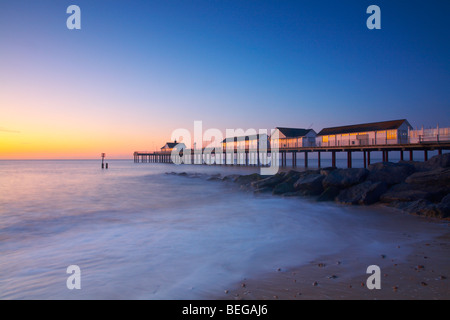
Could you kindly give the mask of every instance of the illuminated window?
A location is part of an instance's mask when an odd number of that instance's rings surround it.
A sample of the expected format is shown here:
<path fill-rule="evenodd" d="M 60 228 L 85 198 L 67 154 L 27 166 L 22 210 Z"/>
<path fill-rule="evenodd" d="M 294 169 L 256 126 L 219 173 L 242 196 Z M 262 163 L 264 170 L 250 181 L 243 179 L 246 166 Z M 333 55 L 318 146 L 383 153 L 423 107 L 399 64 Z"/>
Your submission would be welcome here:
<path fill-rule="evenodd" d="M 327 136 L 323 136 L 322 139 L 323 144 L 324 143 L 328 143 L 329 141 L 329 137 Z"/>
<path fill-rule="evenodd" d="M 388 130 L 387 133 L 387 139 L 397 139 L 397 130 Z"/>
<path fill-rule="evenodd" d="M 342 137 L 348 137 L 350 135 L 348 134 L 342 134 Z"/>

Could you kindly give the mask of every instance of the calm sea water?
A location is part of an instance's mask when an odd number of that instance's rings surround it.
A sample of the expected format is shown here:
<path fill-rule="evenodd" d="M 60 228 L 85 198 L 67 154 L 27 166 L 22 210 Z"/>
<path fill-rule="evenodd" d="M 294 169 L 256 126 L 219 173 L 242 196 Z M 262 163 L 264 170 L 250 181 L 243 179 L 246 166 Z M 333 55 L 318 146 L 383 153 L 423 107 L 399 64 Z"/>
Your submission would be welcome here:
<path fill-rule="evenodd" d="M 205 180 L 210 174 L 255 173 L 255 168 L 192 166 L 178 166 L 167 164 L 136 164 L 131 161 L 110 161 L 110 170 L 101 170 L 99 161 L 0 161 L 0 299 L 207 299 L 221 294 L 243 278 L 307 263 L 323 255 L 335 253 L 352 247 L 355 254 L 369 259 L 394 249 L 400 243 L 397 237 L 403 227 L 417 239 L 424 234 L 423 223 L 416 218 L 397 213 L 387 209 L 338 206 L 333 204 L 320 204 L 304 199 L 291 199 L 269 196 L 257 196 L 241 191 L 231 184 Z M 68 265 L 78 265 L 81 270 L 81 290 L 68 290 L 66 285 Z M 201 174 L 196 178 L 165 174 L 173 171 Z"/>

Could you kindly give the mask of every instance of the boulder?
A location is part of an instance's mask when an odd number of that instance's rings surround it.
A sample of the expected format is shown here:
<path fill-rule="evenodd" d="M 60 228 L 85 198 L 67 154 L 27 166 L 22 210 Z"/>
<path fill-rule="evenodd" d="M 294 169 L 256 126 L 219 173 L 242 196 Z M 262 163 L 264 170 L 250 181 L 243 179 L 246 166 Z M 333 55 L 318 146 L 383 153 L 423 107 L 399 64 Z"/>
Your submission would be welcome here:
<path fill-rule="evenodd" d="M 261 179 L 262 180 L 252 182 L 251 185 L 253 188 L 258 189 L 268 187 L 274 187 L 285 179 L 285 174 L 287 173 L 281 172 L 267 178 Z"/>
<path fill-rule="evenodd" d="M 336 201 L 343 204 L 353 204 L 370 205 L 378 202 L 382 194 L 386 192 L 387 188 L 387 183 L 379 181 L 377 182 L 366 181 L 362 183 L 341 191 L 339 195 L 337 196 Z"/>
<path fill-rule="evenodd" d="M 245 175 L 241 175 L 234 179 L 234 183 L 235 182 L 241 185 L 248 185 L 255 181 L 258 181 L 262 179 L 260 175 L 257 173 L 253 173 L 255 174 Z"/>
<path fill-rule="evenodd" d="M 442 168 L 449 168 L 450 166 L 450 153 L 445 153 L 447 154 L 438 155 L 431 158 L 427 161 L 425 163 L 427 167 L 431 170 Z"/>
<path fill-rule="evenodd" d="M 222 180 L 221 176 L 219 175 L 214 175 L 210 176 L 207 180 L 208 181 L 217 181 Z"/>
<path fill-rule="evenodd" d="M 236 180 L 239 176 L 240 175 L 233 174 L 232 175 L 228 175 L 222 178 L 224 179 L 221 180 L 226 181 L 235 181 L 235 178 Z"/>
<path fill-rule="evenodd" d="M 291 179 L 296 181 L 304 172 L 294 171 L 296 170 L 291 170 L 284 175 L 285 180 L 289 180 Z"/>
<path fill-rule="evenodd" d="M 275 186 L 273 190 L 273 194 L 275 195 L 279 195 L 295 191 L 294 188 L 293 183 L 285 181 Z"/>
<path fill-rule="evenodd" d="M 325 176 L 324 175 L 312 173 L 312 174 L 305 175 L 301 177 L 296 181 L 294 185 L 293 185 L 295 190 L 300 191 L 307 191 L 307 194 L 314 195 L 319 195 L 324 191 L 322 182 L 325 178 Z"/>
<path fill-rule="evenodd" d="M 295 191 L 293 192 L 288 192 L 281 195 L 284 197 L 302 197 L 306 195 L 303 192 L 299 191 Z"/>
<path fill-rule="evenodd" d="M 425 162 L 415 161 L 401 161 L 397 162 L 400 164 L 404 164 L 409 165 L 413 167 L 415 172 L 425 171 L 429 171 L 429 167 L 427 166 Z"/>
<path fill-rule="evenodd" d="M 404 202 L 411 202 L 419 200 L 425 200 L 435 202 L 439 202 L 446 194 L 444 190 L 440 187 L 421 185 L 413 185 L 406 183 L 401 183 L 392 187 L 385 193 L 381 196 L 380 201 L 385 203 Z"/>
<path fill-rule="evenodd" d="M 440 215 L 437 209 L 436 210 L 436 205 L 431 202 L 427 200 L 417 200 L 412 202 L 402 203 L 397 203 L 396 207 L 401 209 L 406 212 L 411 214 L 430 217 L 439 217 Z"/>
<path fill-rule="evenodd" d="M 271 188 L 273 187 L 264 187 L 256 189 L 252 192 L 254 192 L 254 194 L 271 193 L 273 189 Z"/>
<path fill-rule="evenodd" d="M 319 170 L 319 173 L 322 175 L 326 176 L 331 172 L 337 169 L 336 167 L 325 167 L 327 168 L 323 168 Z"/>
<path fill-rule="evenodd" d="M 450 194 L 448 194 L 448 195 L 444 197 L 440 203 L 436 205 L 436 209 L 438 212 L 439 216 L 443 218 L 447 218 L 450 217 Z"/>
<path fill-rule="evenodd" d="M 384 182 L 389 185 L 398 184 L 404 182 L 407 177 L 414 173 L 415 169 L 413 165 L 405 163 L 399 163 L 382 162 L 373 164 L 368 167 L 369 173 L 366 179 L 373 182 Z"/>
<path fill-rule="evenodd" d="M 334 201 L 336 197 L 340 194 L 341 190 L 341 189 L 337 187 L 332 186 L 327 188 L 326 188 L 322 194 L 317 198 L 317 201 L 321 202 L 330 201 Z"/>
<path fill-rule="evenodd" d="M 329 187 L 347 188 L 360 183 L 364 181 L 368 174 L 368 170 L 364 169 L 356 168 L 352 168 L 350 169 L 337 169 L 331 172 L 327 175 L 323 181 L 323 186 L 325 189 Z"/>
<path fill-rule="evenodd" d="M 450 187 L 450 168 L 439 168 L 434 170 L 422 172 L 417 172 L 409 176 L 405 181 L 409 184 L 424 185 L 428 186 L 441 187 L 447 189 Z"/>

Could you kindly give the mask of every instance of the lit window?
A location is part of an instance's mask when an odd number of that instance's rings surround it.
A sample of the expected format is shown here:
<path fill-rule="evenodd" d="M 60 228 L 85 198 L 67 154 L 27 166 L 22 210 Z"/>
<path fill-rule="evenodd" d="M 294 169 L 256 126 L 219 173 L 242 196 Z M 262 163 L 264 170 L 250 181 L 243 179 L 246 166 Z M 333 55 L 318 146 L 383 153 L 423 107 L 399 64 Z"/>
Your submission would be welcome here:
<path fill-rule="evenodd" d="M 395 130 L 388 130 L 387 133 L 387 138 L 388 140 L 397 139 L 397 131 Z"/>
<path fill-rule="evenodd" d="M 323 144 L 324 143 L 328 143 L 329 141 L 329 137 L 327 136 L 323 136 L 322 139 Z"/>

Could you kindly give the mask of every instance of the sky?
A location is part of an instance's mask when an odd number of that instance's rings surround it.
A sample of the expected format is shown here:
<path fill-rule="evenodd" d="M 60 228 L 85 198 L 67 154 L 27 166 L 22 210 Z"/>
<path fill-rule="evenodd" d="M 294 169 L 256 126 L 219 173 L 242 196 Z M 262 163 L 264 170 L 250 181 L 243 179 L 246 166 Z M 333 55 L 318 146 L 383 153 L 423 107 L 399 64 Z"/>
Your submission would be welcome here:
<path fill-rule="evenodd" d="M 183 128 L 193 131 L 193 121 L 203 121 L 203 128 L 234 129 L 269 129 L 277 127 L 314 128 L 317 132 L 326 127 L 406 118 L 415 127 L 450 127 L 450 29 L 448 25 L 450 1 L 384 0 L 301 1 L 229 0 L 148 0 L 144 1 L 90 0 L 0 0 L 0 159 L 69 159 L 98 158 L 103 151 L 110 158 L 131 158 L 134 151 L 159 149 L 169 140 L 174 129 Z M 66 25 L 68 5 L 77 4 L 81 10 L 81 30 L 69 30 Z M 365 23 L 370 16 L 366 11 L 371 4 L 381 8 L 381 30 L 369 30 Z"/>

